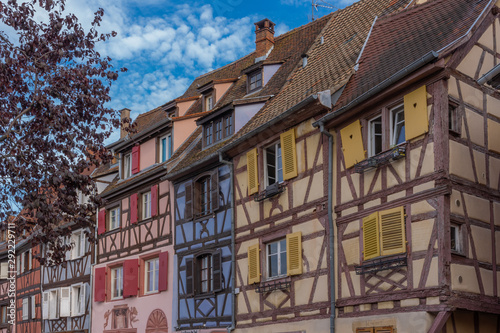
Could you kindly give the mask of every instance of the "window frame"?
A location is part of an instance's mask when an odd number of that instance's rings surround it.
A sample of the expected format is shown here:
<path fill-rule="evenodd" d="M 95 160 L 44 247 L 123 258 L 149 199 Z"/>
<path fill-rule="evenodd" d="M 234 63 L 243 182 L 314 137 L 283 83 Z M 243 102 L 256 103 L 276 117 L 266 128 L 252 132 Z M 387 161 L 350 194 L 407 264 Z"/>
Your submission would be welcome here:
<path fill-rule="evenodd" d="M 404 102 L 403 104 L 399 104 L 390 108 L 389 107 L 390 125 L 390 146 L 389 148 L 404 144 L 406 143 L 406 138 L 402 138 L 404 139 L 400 143 L 396 137 L 396 135 L 403 133 L 404 134 L 405 129 L 405 125 Z M 398 114 L 402 114 L 403 120 L 399 121 L 395 118 Z M 396 127 L 402 123 L 401 130 L 397 131 Z"/>
<path fill-rule="evenodd" d="M 84 283 L 79 283 L 71 285 L 71 297 L 70 295 L 71 303 L 71 317 L 76 317 L 80 316 L 85 315 L 86 309 L 85 307 L 86 303 L 86 287 Z M 80 294 L 75 293 L 75 289 L 79 289 L 80 293 Z M 75 306 L 78 306 L 78 311 L 75 311 Z M 78 298 L 74 295 L 79 295 L 79 297 Z M 83 292 L 83 296 L 82 298 L 82 294 Z"/>
<path fill-rule="evenodd" d="M 171 133 L 168 134 L 163 136 L 159 138 L 159 163 L 162 163 L 170 159 L 172 155 L 172 137 Z"/>
<path fill-rule="evenodd" d="M 203 105 L 204 111 L 209 111 L 213 109 L 215 104 L 215 93 L 212 91 L 204 95 L 203 101 Z"/>
<path fill-rule="evenodd" d="M 122 172 L 122 179 L 126 179 L 131 177 L 132 175 L 132 153 L 125 153 L 124 155 L 123 153 Z"/>
<path fill-rule="evenodd" d="M 372 157 L 383 152 L 384 150 L 384 143 L 383 118 L 382 114 L 378 114 L 378 115 L 371 118 L 367 121 L 368 126 L 368 157 Z M 374 128 L 375 122 L 375 121 L 380 120 L 380 134 L 375 132 L 373 126 Z M 377 136 L 380 135 L 380 151 L 378 152 L 376 151 L 376 147 L 374 147 L 376 144 L 376 140 L 375 136 Z"/>
<path fill-rule="evenodd" d="M 123 299 L 123 291 L 124 287 L 123 280 L 123 265 L 118 265 L 120 266 L 109 267 L 110 273 L 110 299 L 113 300 Z M 117 289 L 117 280 L 121 286 L 122 287 Z M 117 272 L 121 272 L 120 273 L 118 277 L 116 276 Z M 116 296 L 115 292 L 119 293 Z"/>
<path fill-rule="evenodd" d="M 455 221 L 451 221 L 450 226 L 450 250 L 452 254 L 461 255 L 461 256 L 465 256 L 466 250 L 466 244 L 465 229 L 462 223 L 456 223 Z M 456 239 L 455 241 L 457 246 L 454 248 L 452 243 L 453 241 L 453 234 L 455 235 Z M 454 231 L 452 230 L 455 229 Z"/>
<path fill-rule="evenodd" d="M 258 69 L 253 71 L 247 74 L 247 94 L 255 92 L 263 88 L 263 72 L 261 68 Z M 252 88 L 253 83 L 255 86 Z"/>
<path fill-rule="evenodd" d="M 288 272 L 287 261 L 287 247 L 286 236 L 285 238 L 281 238 L 271 241 L 265 243 L 265 250 L 266 248 L 265 255 L 266 256 L 265 265 L 266 279 L 269 280 L 279 279 L 287 276 Z M 277 255 L 277 269 L 278 271 L 276 275 L 270 275 L 270 255 Z M 274 245 L 272 244 L 277 244 L 277 253 L 269 253 L 270 246 Z M 285 272 L 282 272 L 282 266 L 283 254 L 284 258 Z M 284 250 L 280 248 L 284 245 Z"/>
<path fill-rule="evenodd" d="M 8 310 L 8 306 L 6 303 L 5 305 L 1 305 L 0 308 L 1 313 L 0 314 L 1 315 L 0 319 L 0 323 L 1 325 L 8 324 L 8 320 L 7 316 Z"/>
<path fill-rule="evenodd" d="M 23 298 L 22 299 L 22 320 L 25 321 L 30 319 L 29 314 L 29 297 L 25 297 Z"/>
<path fill-rule="evenodd" d="M 48 290 L 48 319 L 59 319 L 59 288 L 54 289 Z M 53 306 L 55 307 L 54 311 L 51 311 L 52 307 Z"/>
<path fill-rule="evenodd" d="M 280 184 L 284 182 L 283 169 L 282 155 L 281 142 L 277 141 L 267 146 L 263 149 L 264 163 L 264 170 L 265 186 L 266 188 L 276 183 Z M 274 163 L 272 166 L 268 160 L 268 154 L 271 148 L 275 149 L 274 150 Z M 270 179 L 269 168 L 271 167 L 275 169 L 274 176 L 274 182 L 270 184 Z M 275 153 L 278 151 L 280 153 Z"/>
<path fill-rule="evenodd" d="M 198 286 L 199 294 L 206 294 L 213 293 L 213 279 L 214 281 L 213 272 L 213 253 L 204 253 L 204 254 L 197 256 L 196 259 L 198 266 L 198 271 L 196 272 L 198 279 Z M 204 291 L 203 285 L 206 281 L 206 288 Z M 206 278 L 203 277 L 205 271 L 206 273 Z"/>
<path fill-rule="evenodd" d="M 143 260 L 144 270 L 143 296 L 144 295 L 146 295 L 155 294 L 159 292 L 159 271 L 160 267 L 159 256 L 155 256 Z M 157 288 L 152 290 L 148 290 L 149 278 L 149 272 L 153 272 L 153 285 Z M 154 262 L 158 263 L 153 267 L 153 270 L 149 270 L 148 263 L 151 263 L 149 262 Z"/>
<path fill-rule="evenodd" d="M 115 206 L 111 208 L 110 207 L 107 211 L 108 219 L 108 225 L 106 231 L 110 231 L 115 230 L 121 228 L 121 211 L 120 206 Z M 112 221 L 113 216 L 113 212 L 116 212 L 116 217 L 115 224 L 116 224 L 113 228 L 112 224 L 113 220 Z"/>
<path fill-rule="evenodd" d="M 141 219 L 143 220 L 150 219 L 152 216 L 152 195 L 151 190 L 140 193 L 140 201 Z"/>
<path fill-rule="evenodd" d="M 209 175 L 205 175 L 197 179 L 195 183 L 196 189 L 195 191 L 196 195 L 196 214 L 199 216 L 204 216 L 212 213 L 211 190 L 211 183 L 212 181 L 210 173 Z"/>

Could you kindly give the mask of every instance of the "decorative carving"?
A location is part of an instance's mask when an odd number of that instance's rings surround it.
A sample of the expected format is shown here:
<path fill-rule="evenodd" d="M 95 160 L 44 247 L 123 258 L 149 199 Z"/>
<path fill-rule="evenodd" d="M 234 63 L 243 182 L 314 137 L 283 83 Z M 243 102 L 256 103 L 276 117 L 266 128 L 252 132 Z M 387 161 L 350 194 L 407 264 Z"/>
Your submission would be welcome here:
<path fill-rule="evenodd" d="M 154 309 L 149 316 L 146 329 L 146 333 L 168 333 L 168 326 L 167 319 L 165 314 L 162 310 L 158 309 Z"/>

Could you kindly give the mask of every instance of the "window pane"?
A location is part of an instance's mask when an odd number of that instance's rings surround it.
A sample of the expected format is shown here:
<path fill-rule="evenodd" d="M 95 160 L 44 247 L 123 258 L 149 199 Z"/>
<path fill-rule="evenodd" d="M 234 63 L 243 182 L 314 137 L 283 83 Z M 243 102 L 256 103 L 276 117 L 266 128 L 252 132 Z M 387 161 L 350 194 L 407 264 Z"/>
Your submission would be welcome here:
<path fill-rule="evenodd" d="M 266 154 L 267 174 L 267 181 L 268 181 L 267 185 L 271 185 L 275 183 L 276 181 L 276 159 L 275 148 L 274 146 L 267 149 L 266 150 Z"/>
<path fill-rule="evenodd" d="M 277 157 L 276 161 L 277 169 L 277 177 L 279 183 L 283 182 L 283 174 L 282 159 L 281 148 L 280 144 L 277 144 Z"/>
<path fill-rule="evenodd" d="M 161 141 L 161 162 L 162 162 L 166 161 L 167 157 L 167 140 L 166 138 L 162 138 Z"/>
<path fill-rule="evenodd" d="M 405 132 L 404 111 L 403 106 L 401 106 L 392 111 L 392 117 L 393 135 L 391 144 L 393 145 L 397 145 L 404 142 L 405 140 Z"/>
<path fill-rule="evenodd" d="M 269 261 L 269 265 L 268 269 L 269 277 L 273 277 L 278 276 L 278 257 L 275 253 L 274 255 L 270 255 L 268 259 Z"/>

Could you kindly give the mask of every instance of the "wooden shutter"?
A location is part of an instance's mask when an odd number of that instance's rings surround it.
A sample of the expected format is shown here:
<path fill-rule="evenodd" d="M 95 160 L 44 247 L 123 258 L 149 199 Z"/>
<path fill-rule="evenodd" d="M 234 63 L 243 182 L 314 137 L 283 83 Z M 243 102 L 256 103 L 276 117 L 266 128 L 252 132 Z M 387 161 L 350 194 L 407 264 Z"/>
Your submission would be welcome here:
<path fill-rule="evenodd" d="M 86 301 L 87 285 L 84 283 L 83 283 L 80 288 L 80 298 L 78 301 L 80 304 L 80 312 L 77 314 L 81 315 L 85 314 L 86 310 Z"/>
<path fill-rule="evenodd" d="M 297 166 L 296 142 L 295 133 L 295 129 L 293 128 L 280 135 L 282 159 L 283 175 L 283 179 L 286 180 L 296 177 L 298 173 Z"/>
<path fill-rule="evenodd" d="M 168 286 L 168 252 L 161 252 L 159 255 L 159 282 L 158 287 L 160 292 L 162 291 L 166 291 Z"/>
<path fill-rule="evenodd" d="M 81 230 L 80 233 L 81 233 L 80 242 L 80 251 L 79 256 L 82 257 L 84 256 L 87 251 L 86 250 L 87 246 L 87 241 L 86 235 L 84 230 Z"/>
<path fill-rule="evenodd" d="M 402 207 L 391 209 L 379 212 L 380 233 L 381 251 L 381 255 L 388 255 L 406 252 L 405 228 L 404 223 L 405 220 L 404 215 L 404 208 Z"/>
<path fill-rule="evenodd" d="M 363 239 L 363 256 L 364 260 L 366 260 L 380 256 L 379 237 L 379 233 L 378 212 L 376 212 L 364 218 L 363 219 L 363 225 L 362 229 Z"/>
<path fill-rule="evenodd" d="M 23 298 L 22 301 L 22 320 L 28 320 L 29 318 L 29 303 L 28 298 Z"/>
<path fill-rule="evenodd" d="M 260 251 L 259 244 L 256 244 L 252 246 L 249 246 L 248 251 L 248 283 L 250 284 L 259 283 L 261 278 L 260 267 Z"/>
<path fill-rule="evenodd" d="M 218 168 L 217 168 L 212 172 L 211 177 L 211 203 L 212 207 L 211 208 L 213 212 L 214 212 L 219 209 L 219 185 Z"/>
<path fill-rule="evenodd" d="M 97 302 L 104 302 L 106 299 L 106 267 L 103 267 L 99 268 L 95 268 L 94 294 L 94 300 Z"/>
<path fill-rule="evenodd" d="M 393 328 L 391 327 L 377 327 L 379 328 L 375 328 L 374 333 L 393 333 Z"/>
<path fill-rule="evenodd" d="M 212 262 L 213 268 L 212 266 L 213 274 L 212 276 L 213 280 L 213 291 L 216 292 L 220 291 L 223 289 L 222 280 L 222 254 L 220 250 L 217 251 L 212 254 Z"/>
<path fill-rule="evenodd" d="M 361 124 L 359 120 L 356 121 L 347 126 L 340 130 L 344 160 L 347 168 L 351 167 L 365 159 L 366 155 L 363 144 L 361 129 Z"/>
<path fill-rule="evenodd" d="M 137 296 L 138 288 L 138 259 L 131 259 L 129 260 L 125 260 L 123 266 L 123 297 L 126 298 L 132 296 Z"/>
<path fill-rule="evenodd" d="M 356 331 L 356 333 L 374 333 L 374 329 L 372 328 L 357 328 Z"/>
<path fill-rule="evenodd" d="M 131 157 L 132 161 L 132 174 L 135 174 L 139 172 L 140 170 L 140 145 L 137 145 L 132 148 L 132 153 Z"/>
<path fill-rule="evenodd" d="M 247 152 L 247 166 L 248 188 L 248 195 L 251 195 L 258 192 L 259 188 L 258 175 L 258 159 L 257 148 L 255 148 Z"/>
<path fill-rule="evenodd" d="M 193 185 L 192 181 L 190 181 L 185 184 L 185 201 L 184 218 L 185 220 L 189 220 L 193 218 Z"/>
<path fill-rule="evenodd" d="M 158 185 L 155 185 L 151 187 L 151 216 L 157 216 L 158 214 Z"/>
<path fill-rule="evenodd" d="M 405 139 L 408 140 L 412 139 L 428 132 L 428 123 L 427 100 L 426 86 L 425 85 L 404 96 L 404 106 L 405 128 Z"/>
<path fill-rule="evenodd" d="M 60 304 L 59 302 L 60 310 L 60 317 L 69 317 L 71 314 L 71 294 L 70 287 L 61 287 L 60 290 Z"/>
<path fill-rule="evenodd" d="M 287 263 L 287 275 L 290 276 L 295 275 L 302 274 L 303 269 L 302 260 L 302 255 L 301 232 L 295 232 L 297 233 L 287 234 L 286 237 Z"/>
<path fill-rule="evenodd" d="M 192 258 L 188 258 L 187 260 L 186 258 L 186 285 L 185 290 L 186 296 L 190 296 L 194 295 L 194 262 Z"/>
<path fill-rule="evenodd" d="M 32 295 L 30 299 L 31 312 L 30 319 L 36 319 L 36 296 L 34 295 Z"/>
<path fill-rule="evenodd" d="M 138 219 L 138 195 L 139 194 L 135 193 L 130 196 L 130 223 L 132 224 L 137 223 Z"/>
<path fill-rule="evenodd" d="M 47 292 L 43 292 L 42 297 L 42 318 L 44 319 L 48 319 L 49 317 L 49 293 Z"/>
<path fill-rule="evenodd" d="M 106 232 L 106 211 L 107 210 L 103 209 L 99 211 L 98 216 L 98 235 L 102 234 Z"/>

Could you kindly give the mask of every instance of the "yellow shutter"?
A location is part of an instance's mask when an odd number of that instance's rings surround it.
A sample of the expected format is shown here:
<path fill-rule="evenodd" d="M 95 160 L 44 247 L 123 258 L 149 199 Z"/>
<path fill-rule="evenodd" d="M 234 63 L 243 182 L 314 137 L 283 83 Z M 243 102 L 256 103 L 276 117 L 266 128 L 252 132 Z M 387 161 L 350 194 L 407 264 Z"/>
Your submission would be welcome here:
<path fill-rule="evenodd" d="M 366 260 L 380 256 L 379 243 L 379 234 L 378 211 L 364 218 L 363 219 L 363 231 L 362 229 L 363 237 L 363 256 L 364 260 Z"/>
<path fill-rule="evenodd" d="M 356 331 L 356 333 L 372 333 L 374 332 L 373 328 L 357 328 Z"/>
<path fill-rule="evenodd" d="M 343 151 L 346 168 L 349 168 L 365 159 L 365 152 L 362 139 L 361 128 L 361 124 L 359 120 L 357 120 L 344 128 L 340 130 Z"/>
<path fill-rule="evenodd" d="M 295 232 L 297 233 L 287 234 L 286 238 L 287 256 L 287 276 L 302 274 L 303 269 L 302 260 L 302 249 L 301 236 L 301 232 Z"/>
<path fill-rule="evenodd" d="M 375 328 L 375 333 L 393 333 L 393 328 L 391 327 L 378 327 L 380 328 Z"/>
<path fill-rule="evenodd" d="M 428 132 L 428 123 L 427 100 L 426 86 L 425 85 L 404 96 L 404 106 L 405 128 L 405 139 L 408 140 L 412 139 Z"/>
<path fill-rule="evenodd" d="M 259 283 L 261 274 L 260 273 L 260 253 L 259 244 L 255 244 L 255 245 L 249 247 L 248 250 L 248 283 L 250 284 Z"/>
<path fill-rule="evenodd" d="M 283 175 L 283 179 L 286 180 L 296 177 L 298 173 L 297 170 L 296 144 L 295 139 L 295 129 L 292 129 L 280 135 L 282 157 Z"/>
<path fill-rule="evenodd" d="M 381 251 L 381 255 L 388 255 L 406 252 L 405 228 L 404 224 L 405 220 L 404 215 L 404 207 L 397 207 L 399 208 L 390 209 L 379 213 Z"/>
<path fill-rule="evenodd" d="M 258 171 L 257 162 L 258 164 L 257 155 L 257 149 L 255 148 L 247 152 L 247 164 L 248 186 L 248 194 L 250 195 L 258 192 L 259 183 L 258 182 Z"/>

